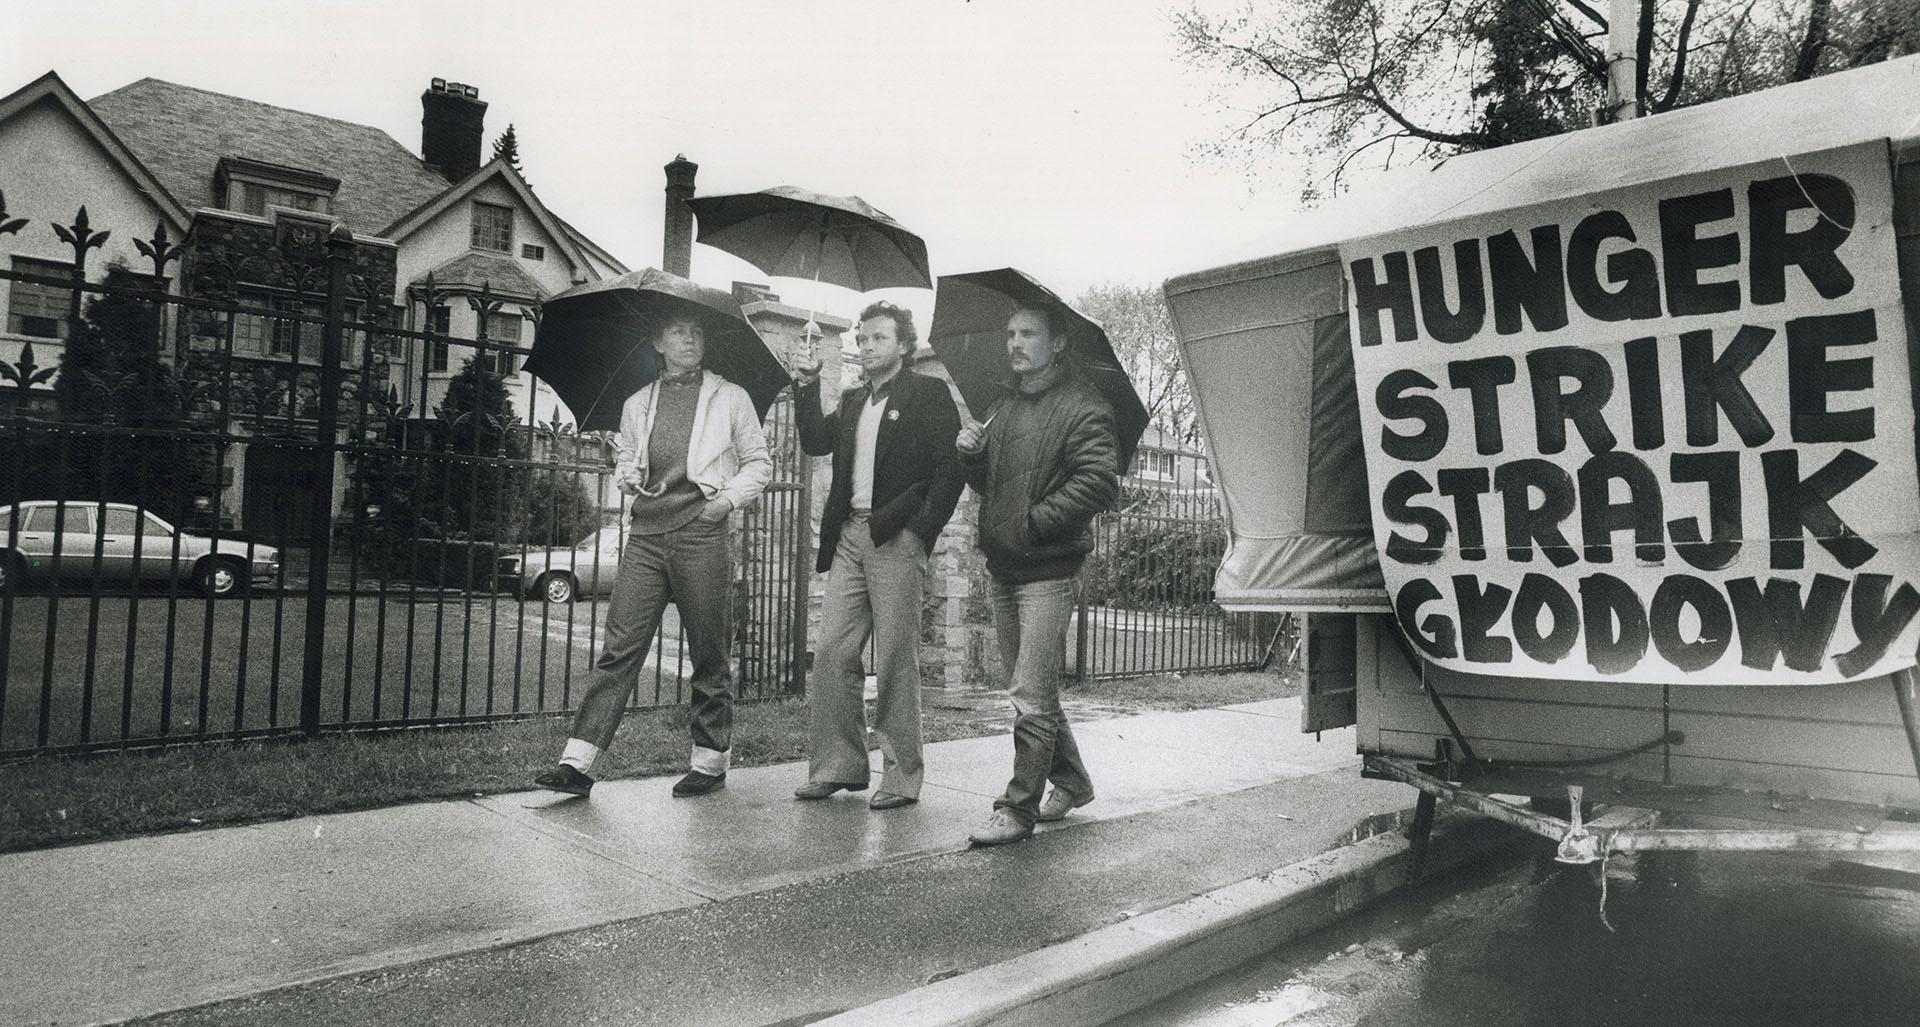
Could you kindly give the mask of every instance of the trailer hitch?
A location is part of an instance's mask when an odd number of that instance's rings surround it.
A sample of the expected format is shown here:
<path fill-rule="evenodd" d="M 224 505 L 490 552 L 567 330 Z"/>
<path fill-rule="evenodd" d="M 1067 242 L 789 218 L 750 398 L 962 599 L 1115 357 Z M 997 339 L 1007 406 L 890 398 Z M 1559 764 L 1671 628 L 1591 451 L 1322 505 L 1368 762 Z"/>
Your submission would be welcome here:
<path fill-rule="evenodd" d="M 1557 862 L 1572 864 L 1589 864 L 1601 860 L 1600 839 L 1584 827 L 1582 807 L 1583 786 L 1570 784 L 1567 788 L 1570 809 L 1567 829 L 1559 841 L 1555 858 Z"/>

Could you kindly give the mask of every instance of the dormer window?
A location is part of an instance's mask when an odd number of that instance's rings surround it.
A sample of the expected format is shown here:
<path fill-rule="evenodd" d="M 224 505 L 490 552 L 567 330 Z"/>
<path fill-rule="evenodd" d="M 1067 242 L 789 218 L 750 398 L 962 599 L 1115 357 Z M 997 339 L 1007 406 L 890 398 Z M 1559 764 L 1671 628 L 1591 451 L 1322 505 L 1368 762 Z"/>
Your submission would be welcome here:
<path fill-rule="evenodd" d="M 512 253 L 513 211 L 511 207 L 476 201 L 472 204 L 472 225 L 471 246 L 476 249 L 506 253 Z"/>
<path fill-rule="evenodd" d="M 283 206 L 305 211 L 326 212 L 326 197 L 313 193 L 247 182 L 242 184 L 241 201 L 237 209 L 245 213 L 264 216 L 268 206 Z"/>
<path fill-rule="evenodd" d="M 318 213 L 330 213 L 331 201 L 339 186 L 339 180 L 310 171 L 243 158 L 227 157 L 221 159 L 216 169 L 216 196 L 223 208 L 256 216 L 266 216 L 270 207 L 281 207 Z"/>

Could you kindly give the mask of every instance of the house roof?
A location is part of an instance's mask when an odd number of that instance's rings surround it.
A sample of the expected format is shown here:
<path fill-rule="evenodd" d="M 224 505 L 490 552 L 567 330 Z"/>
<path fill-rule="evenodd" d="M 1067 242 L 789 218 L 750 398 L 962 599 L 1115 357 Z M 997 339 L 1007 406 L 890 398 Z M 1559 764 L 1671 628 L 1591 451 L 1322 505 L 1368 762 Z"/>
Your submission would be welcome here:
<path fill-rule="evenodd" d="M 483 184 L 495 178 L 501 180 L 533 217 L 575 268 L 591 273 L 591 268 L 573 237 L 533 193 L 524 180 L 504 158 L 495 158 L 452 186 L 436 194 L 383 228 L 380 235 L 399 241 L 430 222 L 438 215 L 472 194 Z"/>
<path fill-rule="evenodd" d="M 433 269 L 430 273 L 437 289 L 470 289 L 476 291 L 486 285 L 496 297 L 508 299 L 541 300 L 549 294 L 512 259 L 504 256 L 474 252 L 468 252 Z M 420 284 L 424 277 L 411 284 Z"/>
<path fill-rule="evenodd" d="M 222 157 L 244 158 L 338 177 L 340 182 L 330 213 L 358 235 L 373 235 L 449 188 L 448 181 L 388 134 L 376 128 L 148 78 L 144 78 L 89 101 L 89 105 L 155 175 L 176 200 L 189 209 L 214 206 L 215 167 Z"/>

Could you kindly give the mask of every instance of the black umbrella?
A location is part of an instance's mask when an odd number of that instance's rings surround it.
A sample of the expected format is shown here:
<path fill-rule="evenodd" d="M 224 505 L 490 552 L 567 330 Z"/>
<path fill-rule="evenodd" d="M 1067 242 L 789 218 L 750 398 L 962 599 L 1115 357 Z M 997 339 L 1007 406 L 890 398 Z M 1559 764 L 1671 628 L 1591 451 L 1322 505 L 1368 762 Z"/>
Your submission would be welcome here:
<path fill-rule="evenodd" d="M 1011 268 L 939 277 L 937 285 L 934 318 L 927 337 L 975 418 L 988 418 L 1016 379 L 1006 354 L 1006 324 L 1017 308 L 1050 308 L 1062 311 L 1069 326 L 1066 365 L 1094 387 L 1113 406 L 1122 475 L 1126 472 L 1149 415 L 1103 328 L 1022 271 Z"/>
<path fill-rule="evenodd" d="M 862 292 L 889 287 L 932 287 L 925 244 L 918 236 L 857 196 L 830 196 L 786 185 L 756 192 L 702 197 L 686 201 L 698 221 L 697 240 L 744 259 L 769 275 L 815 279 Z"/>
<path fill-rule="evenodd" d="M 544 302 L 532 350 L 523 368 L 550 385 L 575 416 L 580 431 L 617 430 L 623 401 L 657 377 L 657 355 L 652 343 L 661 327 L 671 319 L 688 316 L 701 322 L 705 336 L 704 366 L 746 389 L 763 420 L 770 404 L 791 379 L 778 357 L 769 350 L 730 294 L 696 284 L 676 275 L 649 268 L 601 281 L 577 286 Z"/>

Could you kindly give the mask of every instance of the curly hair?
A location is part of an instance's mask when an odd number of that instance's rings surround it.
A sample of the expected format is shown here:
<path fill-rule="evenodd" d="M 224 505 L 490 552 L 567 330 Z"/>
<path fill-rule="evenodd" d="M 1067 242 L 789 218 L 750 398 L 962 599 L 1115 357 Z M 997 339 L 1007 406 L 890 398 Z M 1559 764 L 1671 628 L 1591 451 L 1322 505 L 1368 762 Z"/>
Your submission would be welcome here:
<path fill-rule="evenodd" d="M 863 321 L 876 317 L 887 317 L 892 319 L 895 325 L 895 334 L 897 341 L 906 346 L 909 351 L 913 349 L 918 339 L 911 310 L 883 300 L 869 304 L 861 313 L 858 320 Z"/>

